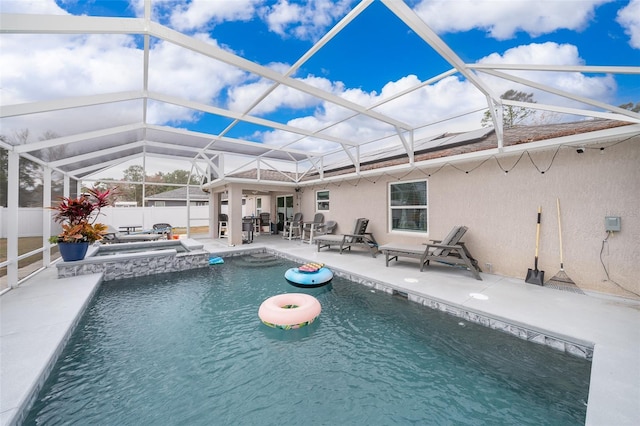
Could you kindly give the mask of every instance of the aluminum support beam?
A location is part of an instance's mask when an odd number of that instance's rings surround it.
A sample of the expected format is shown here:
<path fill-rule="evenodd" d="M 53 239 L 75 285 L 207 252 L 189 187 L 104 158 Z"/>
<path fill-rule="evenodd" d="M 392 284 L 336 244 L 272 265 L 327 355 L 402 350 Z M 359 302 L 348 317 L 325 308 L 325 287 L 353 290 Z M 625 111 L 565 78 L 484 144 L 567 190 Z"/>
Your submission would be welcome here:
<path fill-rule="evenodd" d="M 20 158 L 17 152 L 10 150 L 8 154 L 7 187 L 7 217 L 6 221 L 7 231 L 7 261 L 8 259 L 7 271 L 8 287 L 13 288 L 17 286 L 18 280 L 18 253 L 19 201 L 19 164 Z"/>
<path fill-rule="evenodd" d="M 48 240 L 51 235 L 51 223 L 52 211 L 47 207 L 52 206 L 51 198 L 52 180 L 52 170 L 48 167 L 43 167 L 43 200 L 42 225 L 43 233 L 42 231 L 43 263 L 43 267 L 48 267 L 51 262 L 50 250 L 51 245 Z"/>

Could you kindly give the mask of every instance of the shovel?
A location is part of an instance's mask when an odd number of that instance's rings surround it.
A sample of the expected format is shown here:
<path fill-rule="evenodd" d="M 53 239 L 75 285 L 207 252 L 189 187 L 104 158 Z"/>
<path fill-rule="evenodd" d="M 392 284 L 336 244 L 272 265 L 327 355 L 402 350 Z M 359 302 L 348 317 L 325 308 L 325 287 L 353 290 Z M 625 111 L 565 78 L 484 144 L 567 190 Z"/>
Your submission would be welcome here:
<path fill-rule="evenodd" d="M 544 271 L 538 270 L 538 261 L 539 239 L 540 233 L 541 211 L 541 205 L 538 209 L 537 221 L 536 234 L 535 259 L 534 264 L 534 270 L 530 269 L 529 268 L 524 282 L 528 283 L 543 286 L 544 280 Z"/>

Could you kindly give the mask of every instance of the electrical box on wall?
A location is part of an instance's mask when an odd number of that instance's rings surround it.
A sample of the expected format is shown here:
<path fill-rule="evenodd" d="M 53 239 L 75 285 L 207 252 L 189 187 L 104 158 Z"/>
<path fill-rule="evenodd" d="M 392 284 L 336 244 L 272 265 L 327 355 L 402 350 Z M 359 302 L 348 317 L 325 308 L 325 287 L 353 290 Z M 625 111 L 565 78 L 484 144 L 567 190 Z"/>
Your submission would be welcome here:
<path fill-rule="evenodd" d="M 605 231 L 610 232 L 619 232 L 621 229 L 621 217 L 608 216 L 606 217 L 605 218 Z"/>

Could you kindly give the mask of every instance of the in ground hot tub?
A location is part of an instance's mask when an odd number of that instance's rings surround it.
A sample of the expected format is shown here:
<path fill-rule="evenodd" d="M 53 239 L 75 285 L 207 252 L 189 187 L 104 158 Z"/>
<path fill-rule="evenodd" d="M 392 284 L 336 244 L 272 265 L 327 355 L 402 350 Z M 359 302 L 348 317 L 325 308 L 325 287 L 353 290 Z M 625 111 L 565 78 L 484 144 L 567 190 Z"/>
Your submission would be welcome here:
<path fill-rule="evenodd" d="M 203 249 L 204 244 L 192 239 L 180 239 L 172 240 L 110 244 L 98 244 L 91 246 L 85 258 L 81 261 L 67 262 L 61 262 L 57 264 L 59 278 L 98 273 L 102 273 L 105 281 L 170 272 L 206 267 L 209 265 L 209 253 Z"/>
<path fill-rule="evenodd" d="M 186 242 L 189 240 L 183 239 L 184 240 L 165 240 L 137 242 L 110 244 L 101 244 L 97 246 L 97 250 L 87 254 L 86 258 L 90 257 L 116 255 L 172 249 L 176 250 L 177 253 L 185 253 L 189 252 L 193 249 L 200 249 L 204 246 L 201 244 L 194 246 L 187 244 L 182 244 L 182 241 Z"/>

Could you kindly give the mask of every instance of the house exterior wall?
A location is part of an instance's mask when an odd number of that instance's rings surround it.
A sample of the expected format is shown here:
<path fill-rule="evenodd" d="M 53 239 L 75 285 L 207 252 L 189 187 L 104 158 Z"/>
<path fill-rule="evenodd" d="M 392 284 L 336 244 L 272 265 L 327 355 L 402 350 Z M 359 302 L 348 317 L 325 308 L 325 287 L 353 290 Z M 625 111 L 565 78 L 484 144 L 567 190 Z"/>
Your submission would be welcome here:
<path fill-rule="evenodd" d="M 425 168 L 359 179 L 327 182 L 320 186 L 304 187 L 301 206 L 305 218 L 312 218 L 315 211 L 315 190 L 330 190 L 330 210 L 325 213 L 325 220 L 336 220 L 339 225 L 338 233 L 351 232 L 356 217 L 370 218 L 369 229 L 381 245 L 390 242 L 422 243 L 429 239 L 442 239 L 454 225 L 467 225 L 469 230 L 463 239 L 484 271 L 523 279 L 534 262 L 537 208 L 542 207 L 539 259 L 539 269 L 545 271 L 545 281 L 553 276 L 560 270 L 560 258 L 556 199 L 560 200 L 565 273 L 582 289 L 636 298 L 622 287 L 640 295 L 640 144 L 627 140 L 604 149 L 587 149 L 581 154 L 568 147 L 499 157 L 499 165 L 495 158 L 434 168 Z M 427 235 L 388 232 L 388 183 L 417 180 L 428 179 L 429 231 Z M 621 216 L 622 231 L 611 234 L 605 243 L 605 216 Z"/>

